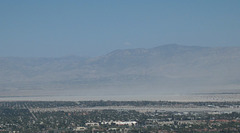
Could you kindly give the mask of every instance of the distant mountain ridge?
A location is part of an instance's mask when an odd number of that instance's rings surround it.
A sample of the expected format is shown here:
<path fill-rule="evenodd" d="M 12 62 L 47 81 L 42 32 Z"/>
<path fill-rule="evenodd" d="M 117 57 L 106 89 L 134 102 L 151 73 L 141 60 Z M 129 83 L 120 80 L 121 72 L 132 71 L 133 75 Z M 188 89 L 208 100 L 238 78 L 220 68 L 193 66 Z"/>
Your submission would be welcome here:
<path fill-rule="evenodd" d="M 210 47 L 188 46 L 184 46 L 174 44 L 170 45 L 163 45 L 158 47 L 147 49 L 140 48 L 134 49 L 116 50 L 105 55 L 92 58 L 85 58 L 73 56 L 58 58 L 34 58 L 0 57 L 0 95 L 10 95 L 14 96 L 23 95 L 62 95 L 66 94 L 71 95 L 114 95 L 137 94 L 147 94 L 176 93 L 203 92 L 227 91 L 238 91 L 240 88 L 240 47 Z"/>

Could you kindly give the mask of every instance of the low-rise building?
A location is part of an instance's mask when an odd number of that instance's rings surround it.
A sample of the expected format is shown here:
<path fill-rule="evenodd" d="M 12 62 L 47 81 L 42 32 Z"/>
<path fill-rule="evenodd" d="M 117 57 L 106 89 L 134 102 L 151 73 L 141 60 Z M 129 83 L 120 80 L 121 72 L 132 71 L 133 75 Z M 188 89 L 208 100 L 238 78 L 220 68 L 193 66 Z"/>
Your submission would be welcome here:
<path fill-rule="evenodd" d="M 99 126 L 99 123 L 95 122 L 88 122 L 90 123 L 85 123 L 86 126 Z"/>
<path fill-rule="evenodd" d="M 77 127 L 73 130 L 76 131 L 84 131 L 88 128 L 84 127 Z"/>

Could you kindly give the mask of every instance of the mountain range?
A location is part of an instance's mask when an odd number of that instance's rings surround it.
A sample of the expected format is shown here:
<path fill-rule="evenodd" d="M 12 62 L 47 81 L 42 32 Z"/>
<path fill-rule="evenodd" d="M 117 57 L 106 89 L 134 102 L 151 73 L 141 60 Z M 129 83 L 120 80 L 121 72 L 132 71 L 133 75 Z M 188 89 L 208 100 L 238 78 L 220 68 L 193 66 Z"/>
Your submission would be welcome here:
<path fill-rule="evenodd" d="M 158 95 L 162 94 L 201 93 L 217 92 L 228 93 L 238 93 L 240 89 L 240 47 L 212 47 L 186 46 L 171 44 L 148 49 L 141 48 L 135 49 L 130 49 L 116 50 L 102 56 L 94 57 L 85 57 L 71 56 L 55 58 L 35 58 L 13 57 L 0 57 L 0 96 L 18 96 L 41 95 L 128 95 Z"/>

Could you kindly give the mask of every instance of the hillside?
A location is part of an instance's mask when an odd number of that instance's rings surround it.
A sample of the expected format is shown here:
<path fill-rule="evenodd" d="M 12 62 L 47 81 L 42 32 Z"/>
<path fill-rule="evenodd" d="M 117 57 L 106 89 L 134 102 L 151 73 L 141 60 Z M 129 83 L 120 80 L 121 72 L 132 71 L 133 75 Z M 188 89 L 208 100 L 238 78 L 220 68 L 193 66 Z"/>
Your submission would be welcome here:
<path fill-rule="evenodd" d="M 91 58 L 85 58 L 73 56 L 58 58 L 31 58 L 9 57 L 0 57 L 0 96 L 6 96 L 51 95 L 115 95 L 138 94 L 140 95 L 147 94 L 182 93 L 203 92 L 237 92 L 240 88 L 240 47 L 202 47 L 192 46 L 170 45 L 165 45 L 148 49 L 135 49 L 117 50 L 102 56 Z"/>

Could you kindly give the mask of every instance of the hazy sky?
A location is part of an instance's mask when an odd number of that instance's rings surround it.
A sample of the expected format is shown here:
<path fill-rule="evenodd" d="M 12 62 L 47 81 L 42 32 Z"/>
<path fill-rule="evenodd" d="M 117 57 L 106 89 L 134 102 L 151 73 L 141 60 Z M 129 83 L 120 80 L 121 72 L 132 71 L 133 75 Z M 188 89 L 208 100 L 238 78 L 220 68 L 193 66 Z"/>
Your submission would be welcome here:
<path fill-rule="evenodd" d="M 149 48 L 165 44 L 171 44 L 173 43 L 185 45 L 212 46 L 240 46 L 240 0 L 143 0 L 58 0 L 0 0 L 0 56 L 44 57 L 55 57 L 71 55 L 88 56 L 96 56 L 105 54 L 116 49 L 139 48 Z"/>

